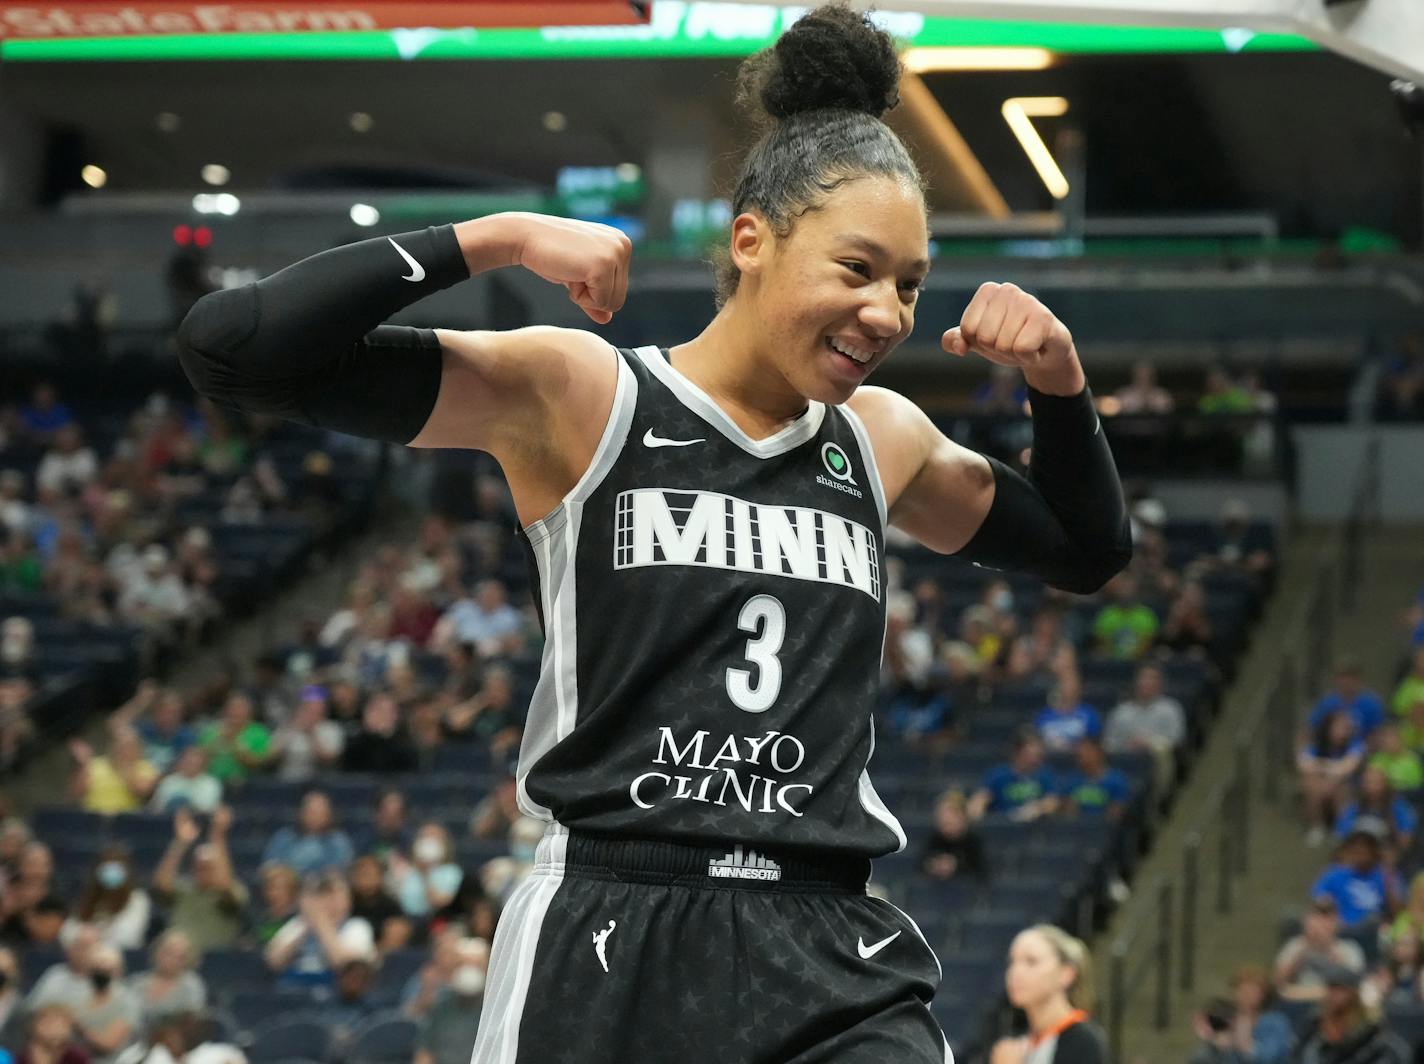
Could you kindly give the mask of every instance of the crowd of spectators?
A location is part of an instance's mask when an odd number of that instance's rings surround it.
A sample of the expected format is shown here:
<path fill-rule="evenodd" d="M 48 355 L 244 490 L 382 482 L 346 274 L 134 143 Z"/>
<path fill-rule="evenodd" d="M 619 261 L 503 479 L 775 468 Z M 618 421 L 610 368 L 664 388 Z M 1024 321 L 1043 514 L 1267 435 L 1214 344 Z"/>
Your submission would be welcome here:
<path fill-rule="evenodd" d="M 1151 762 L 1151 794 L 1159 801 L 1171 793 L 1188 750 L 1188 712 L 1168 690 L 1166 669 L 1183 660 L 1199 662 L 1211 677 L 1226 662 L 1214 638 L 1203 581 L 1227 578 L 1255 588 L 1268 588 L 1275 559 L 1238 503 L 1227 504 L 1210 544 L 1172 567 L 1165 541 L 1166 512 L 1158 501 L 1146 498 L 1133 507 L 1135 552 L 1133 565 L 1092 599 L 1071 598 L 1048 589 L 1025 604 L 1022 587 L 1004 579 L 987 579 L 973 600 L 957 605 L 934 578 L 907 579 L 892 560 L 882 695 L 882 729 L 896 740 L 932 757 L 952 754 L 986 711 L 995 713 L 1005 695 L 1021 706 L 1038 691 L 1040 708 L 1009 714 L 1009 756 L 977 781 L 949 788 L 938 797 L 919 858 L 919 873 L 939 882 L 962 876 L 984 882 L 994 873 L 975 825 L 988 816 L 1023 823 L 1064 818 L 1122 821 L 1129 808 L 1134 786 L 1112 758 L 1137 755 Z M 1109 880 L 1109 894 L 1120 900 L 1128 889 L 1116 873 Z M 1126 867 L 1133 855 L 1123 852 L 1119 864 Z"/>
<path fill-rule="evenodd" d="M 0 940 L 32 955 L 63 949 L 64 955 L 12 1009 L 17 1022 L 0 1040 L 17 1050 L 32 1030 L 106 1061 L 156 1041 L 193 1042 L 192 1013 L 222 1014 L 232 987 L 205 979 L 212 958 L 260 957 L 262 988 L 301 1002 L 345 1043 L 376 1019 L 397 1014 L 420 1024 L 420 1064 L 467 1058 L 487 954 L 502 902 L 528 869 L 542 826 L 519 811 L 512 772 L 542 641 L 517 542 L 513 506 L 489 465 L 474 467 L 460 522 L 432 513 L 410 543 L 383 546 L 361 565 L 338 610 L 302 618 L 294 638 L 183 691 L 149 678 L 108 715 L 100 740 L 71 742 L 70 794 L 77 809 L 143 830 L 113 843 L 36 835 L 23 820 L 0 820 Z M 962 745 L 965 721 L 1006 692 L 1041 691 L 1014 728 L 1011 760 L 938 802 L 934 826 L 915 840 L 927 878 L 992 877 L 995 869 L 974 836 L 983 817 L 1122 819 L 1130 789 L 1113 756 L 1147 754 L 1161 794 L 1172 787 L 1189 737 L 1184 707 L 1166 689 L 1171 663 L 1191 659 L 1213 674 L 1227 663 L 1213 627 L 1208 584 L 1232 581 L 1257 591 L 1268 588 L 1274 559 L 1242 508 L 1233 504 L 1190 556 L 1172 557 L 1162 503 L 1146 497 L 1135 504 L 1133 566 L 1092 601 L 1003 580 L 985 580 L 968 603 L 892 555 L 879 732 L 903 748 L 944 752 Z M 209 410 L 200 429 L 161 409 L 134 420 L 166 440 L 168 459 L 143 475 L 159 482 L 189 468 L 243 469 L 251 450 Z M 455 817 L 406 799 L 413 781 L 451 771 L 489 782 Z M 258 470 L 238 476 L 224 505 L 229 517 L 270 493 Z M 373 800 L 336 802 L 346 778 L 384 780 Z M 55 869 L 54 852 L 84 854 L 83 881 Z M 1103 682 L 1089 683 L 1102 667 L 1110 670 L 1115 698 L 1100 703 Z M 142 467 L 142 449 L 98 469 Z M 108 558 L 97 540 L 84 549 L 99 568 Z M 128 535 L 141 557 L 156 543 Z M 279 809 L 256 795 L 290 795 Z"/>
<path fill-rule="evenodd" d="M 1366 1064 L 1408 1064 L 1416 1059 L 1424 1020 L 1424 865 L 1418 845 L 1419 808 L 1424 799 L 1424 639 L 1420 638 L 1422 596 L 1404 617 L 1409 643 L 1391 686 L 1382 694 L 1368 687 L 1361 662 L 1346 658 L 1337 664 L 1330 687 L 1309 709 L 1299 742 L 1297 758 L 1307 843 L 1312 847 L 1331 846 L 1331 859 L 1311 885 L 1305 911 L 1279 945 L 1270 973 L 1248 966 L 1238 970 L 1231 997 L 1211 999 L 1194 1017 L 1199 1043 L 1191 1064 L 1322 1064 L 1341 1060 Z M 1254 988 L 1242 997 L 1242 972 Z"/>
<path fill-rule="evenodd" d="M 267 448 L 281 429 L 275 420 L 237 418 L 204 399 L 188 407 L 155 392 L 137 410 L 80 414 L 49 383 L 39 382 L 24 402 L 0 407 L 0 770 L 14 764 L 35 731 L 30 711 L 44 677 L 43 633 L 107 630 L 132 634 L 140 670 L 148 671 L 209 637 L 225 614 L 221 591 L 225 568 L 207 521 L 255 523 L 279 513 L 302 513 L 318 526 L 333 519 L 328 488 L 319 476 L 285 481 Z M 314 466 L 330 458 L 316 450 L 307 457 Z"/>
<path fill-rule="evenodd" d="M 490 940 L 502 901 L 528 869 L 542 826 L 519 813 L 511 775 L 541 642 L 536 614 L 518 584 L 519 606 L 502 575 L 515 557 L 512 505 L 482 477 L 476 484 L 477 518 L 458 526 L 432 515 L 412 547 L 389 545 L 362 566 L 337 612 L 305 619 L 295 639 L 264 654 L 249 674 L 234 666 L 192 691 L 144 679 L 129 700 L 107 716 L 101 742 L 71 741 L 71 795 L 82 811 L 169 823 L 161 854 L 142 862 L 141 846 L 111 843 L 96 850 L 82 882 L 69 884 L 56 869 L 52 846 L 15 817 L 2 822 L 0 940 L 30 955 L 63 948 L 65 954 L 10 1011 L 17 1023 L 0 1034 L 0 1042 L 18 1053 L 32 1030 L 95 1061 L 117 1061 L 123 1051 L 169 1036 L 168 1021 L 210 1011 L 215 997 L 202 976 L 203 957 L 250 950 L 269 971 L 263 985 L 307 1002 L 336 1035 L 337 1050 L 369 1021 L 394 1014 L 421 1022 L 417 1061 L 468 1060 Z M 450 760 L 489 770 L 493 782 L 483 800 L 465 807 L 459 825 L 409 806 L 400 783 Z M 289 824 L 255 823 L 248 796 L 265 781 L 307 787 Z M 369 810 L 337 809 L 319 783 L 347 775 L 390 779 Z M 457 852 L 461 839 L 496 855 L 470 863 Z M 247 844 L 268 827 L 258 854 Z M 397 986 L 388 985 L 395 968 L 407 972 Z"/>

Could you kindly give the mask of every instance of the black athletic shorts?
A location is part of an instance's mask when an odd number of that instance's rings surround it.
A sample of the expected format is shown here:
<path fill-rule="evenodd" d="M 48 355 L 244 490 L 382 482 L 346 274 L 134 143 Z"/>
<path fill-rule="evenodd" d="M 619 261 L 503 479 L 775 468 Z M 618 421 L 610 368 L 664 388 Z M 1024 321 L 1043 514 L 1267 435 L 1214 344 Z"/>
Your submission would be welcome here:
<path fill-rule="evenodd" d="M 787 854 L 592 837 L 553 824 L 539 844 L 533 871 L 515 890 L 499 919 L 472 1064 L 949 1064 L 954 1058 L 928 1005 L 941 979 L 940 965 L 913 921 L 892 904 L 866 894 L 868 860 L 798 860 Z"/>

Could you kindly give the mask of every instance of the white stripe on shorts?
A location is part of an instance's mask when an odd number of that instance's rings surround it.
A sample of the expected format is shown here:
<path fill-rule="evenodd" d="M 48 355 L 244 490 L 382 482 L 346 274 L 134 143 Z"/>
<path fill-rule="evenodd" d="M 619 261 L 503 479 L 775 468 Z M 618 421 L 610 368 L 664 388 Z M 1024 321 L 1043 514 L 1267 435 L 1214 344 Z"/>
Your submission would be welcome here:
<path fill-rule="evenodd" d="M 514 1064 L 518 1053 L 519 1030 L 530 984 L 540 932 L 548 907 L 564 876 L 569 829 L 556 822 L 551 822 L 537 847 L 533 870 L 514 890 L 502 912 L 491 949 L 481 1019 L 472 1055 L 472 1064 Z"/>

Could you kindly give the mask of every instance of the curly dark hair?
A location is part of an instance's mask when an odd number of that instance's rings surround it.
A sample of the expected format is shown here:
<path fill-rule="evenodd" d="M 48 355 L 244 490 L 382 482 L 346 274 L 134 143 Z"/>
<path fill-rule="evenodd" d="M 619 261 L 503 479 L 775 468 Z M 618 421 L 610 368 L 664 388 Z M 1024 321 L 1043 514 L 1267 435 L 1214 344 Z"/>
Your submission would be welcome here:
<path fill-rule="evenodd" d="M 894 39 L 871 21 L 870 12 L 862 14 L 837 0 L 806 13 L 771 46 L 745 59 L 738 72 L 735 100 L 760 136 L 742 165 L 730 203 L 734 217 L 751 208 L 761 213 L 779 238 L 788 237 L 797 219 L 822 205 L 826 197 L 843 183 L 863 176 L 882 175 L 901 179 L 924 196 L 926 186 L 918 166 L 896 134 L 879 117 L 898 104 L 901 67 Z M 741 274 L 724 246 L 713 255 L 717 307 L 719 311 L 736 291 Z"/>

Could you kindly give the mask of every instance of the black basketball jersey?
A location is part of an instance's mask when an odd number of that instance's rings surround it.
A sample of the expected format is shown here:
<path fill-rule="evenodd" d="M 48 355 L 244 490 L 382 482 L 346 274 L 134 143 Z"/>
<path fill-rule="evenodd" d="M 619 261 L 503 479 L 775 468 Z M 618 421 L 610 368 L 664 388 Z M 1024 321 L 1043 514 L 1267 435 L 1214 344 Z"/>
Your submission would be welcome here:
<path fill-rule="evenodd" d="M 769 439 L 754 441 L 699 388 L 670 365 L 664 349 L 619 350 L 619 377 L 611 415 L 588 471 L 553 513 L 525 529 L 535 565 L 536 593 L 546 636 L 540 676 L 530 706 L 517 769 L 520 804 L 527 813 L 572 829 L 698 844 L 758 844 L 873 857 L 905 847 L 904 831 L 877 795 L 867 773 L 885 627 L 884 498 L 865 428 L 851 410 L 817 403 Z"/>

